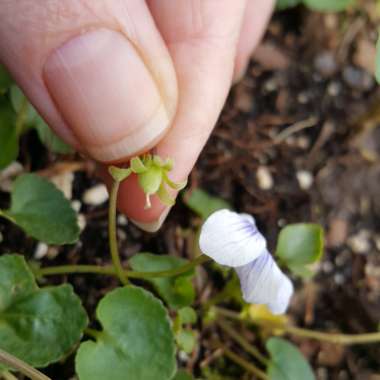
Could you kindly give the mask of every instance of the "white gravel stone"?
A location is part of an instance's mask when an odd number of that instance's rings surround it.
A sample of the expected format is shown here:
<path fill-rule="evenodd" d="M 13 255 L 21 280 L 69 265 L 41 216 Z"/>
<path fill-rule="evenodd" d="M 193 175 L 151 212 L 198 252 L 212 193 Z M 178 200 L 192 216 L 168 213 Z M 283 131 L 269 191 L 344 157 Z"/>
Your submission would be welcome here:
<path fill-rule="evenodd" d="M 357 234 L 351 236 L 348 240 L 348 245 L 352 250 L 354 253 L 361 254 L 367 254 L 371 247 L 370 240 L 370 234 L 368 230 L 362 229 L 364 230 L 360 230 Z"/>
<path fill-rule="evenodd" d="M 79 212 L 81 208 L 81 204 L 82 205 L 80 201 L 78 200 L 73 200 L 71 203 L 72 208 L 77 212 Z"/>
<path fill-rule="evenodd" d="M 267 166 L 259 166 L 256 173 L 256 177 L 259 188 L 263 190 L 268 190 L 272 188 L 274 183 L 272 175 Z"/>
<path fill-rule="evenodd" d="M 118 225 L 123 226 L 129 225 L 128 224 L 128 220 L 125 215 L 121 214 L 119 214 L 117 218 Z"/>
<path fill-rule="evenodd" d="M 33 255 L 34 259 L 39 260 L 46 256 L 48 252 L 49 248 L 47 244 L 42 242 L 39 242 L 37 245 Z"/>
<path fill-rule="evenodd" d="M 105 185 L 103 184 L 99 184 L 85 191 L 82 198 L 83 202 L 88 205 L 94 206 L 98 206 L 102 204 L 107 201 L 109 197 L 107 189 Z"/>
<path fill-rule="evenodd" d="M 310 189 L 313 184 L 314 180 L 313 174 L 308 171 L 304 170 L 301 170 L 297 172 L 296 175 L 299 185 L 301 189 L 306 190 Z"/>
<path fill-rule="evenodd" d="M 84 214 L 78 214 L 77 216 L 77 220 L 80 231 L 81 232 L 85 229 L 86 225 L 86 219 Z"/>

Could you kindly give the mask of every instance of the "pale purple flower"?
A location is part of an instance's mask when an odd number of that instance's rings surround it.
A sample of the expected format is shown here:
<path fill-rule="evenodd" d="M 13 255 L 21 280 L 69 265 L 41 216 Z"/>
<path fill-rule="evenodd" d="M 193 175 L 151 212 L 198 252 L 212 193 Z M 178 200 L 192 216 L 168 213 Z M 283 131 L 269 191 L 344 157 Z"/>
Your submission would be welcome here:
<path fill-rule="evenodd" d="M 285 312 L 293 292 L 293 285 L 286 275 L 279 268 L 267 249 L 266 240 L 258 230 L 253 217 L 246 214 L 240 214 L 224 209 L 211 214 L 202 227 L 199 243 L 201 251 L 215 260 L 219 264 L 235 268 L 240 280 L 244 300 L 249 303 L 266 304 L 274 314 L 280 314 Z"/>

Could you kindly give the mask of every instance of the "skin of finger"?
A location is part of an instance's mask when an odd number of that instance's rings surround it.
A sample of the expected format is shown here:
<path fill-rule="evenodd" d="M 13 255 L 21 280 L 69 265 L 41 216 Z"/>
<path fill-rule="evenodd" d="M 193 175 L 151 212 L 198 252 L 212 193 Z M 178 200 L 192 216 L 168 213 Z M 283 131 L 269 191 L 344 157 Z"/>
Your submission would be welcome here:
<path fill-rule="evenodd" d="M 252 0 L 247 1 L 246 8 L 240 34 L 235 62 L 234 77 L 235 82 L 243 77 L 251 55 L 261 39 L 265 31 L 265 27 L 273 11 L 275 4 L 275 0 Z"/>
<path fill-rule="evenodd" d="M 245 1 L 225 0 L 216 1 L 212 0 L 181 0 L 174 2 L 167 0 L 156 1 L 152 0 L 148 4 L 170 52 L 173 61 L 175 65 L 179 87 L 179 101 L 176 115 L 172 127 L 166 136 L 156 146 L 156 153 L 163 157 L 170 157 L 174 159 L 175 167 L 171 175 L 174 180 L 183 180 L 187 177 L 215 124 L 227 96 L 231 83 L 237 44 L 245 7 Z M 144 211 L 140 211 L 137 203 L 129 201 L 133 187 L 128 181 L 122 187 L 119 202 L 120 209 L 129 215 L 135 214 L 134 218 L 146 222 L 157 220 L 163 208 L 157 206 L 149 210 L 149 215 Z"/>
<path fill-rule="evenodd" d="M 156 82 L 162 96 L 169 115 L 174 115 L 177 102 L 177 88 L 174 69 L 167 49 L 156 27 L 145 2 L 141 0 L 130 0 L 126 1 L 114 0 L 101 1 L 83 0 L 54 0 L 33 2 L 29 0 L 2 0 L 0 8 L 0 60 L 10 71 L 12 75 L 31 101 L 51 127 L 68 143 L 81 150 L 78 140 L 70 130 L 56 108 L 48 93 L 42 77 L 43 66 L 46 60 L 55 49 L 76 36 L 96 29 L 107 28 L 123 34 L 137 49 Z"/>

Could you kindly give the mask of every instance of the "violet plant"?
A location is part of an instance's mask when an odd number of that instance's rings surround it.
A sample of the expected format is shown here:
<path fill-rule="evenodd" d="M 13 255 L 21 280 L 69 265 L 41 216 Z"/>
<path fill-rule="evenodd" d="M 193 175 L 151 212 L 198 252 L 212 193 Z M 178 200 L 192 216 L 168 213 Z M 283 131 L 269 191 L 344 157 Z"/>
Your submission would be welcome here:
<path fill-rule="evenodd" d="M 112 265 L 65 265 L 53 267 L 38 267 L 18 254 L 3 254 L 0 258 L 0 372 L 9 380 L 17 371 L 34 380 L 50 379 L 37 369 L 64 359 L 69 352 L 75 351 L 75 368 L 79 380 L 113 379 L 149 380 L 192 379 L 191 375 L 179 370 L 176 357 L 179 351 L 191 353 L 197 344 L 197 332 L 193 327 L 198 317 L 217 326 L 255 358 L 252 362 L 238 356 L 221 341 L 212 342 L 230 359 L 261 379 L 315 379 L 311 368 L 296 347 L 282 338 L 274 336 L 267 340 L 266 346 L 269 357 L 247 341 L 231 324 L 235 319 L 253 325 L 270 335 L 290 334 L 346 344 L 375 342 L 380 340 L 380 332 L 354 336 L 324 333 L 294 327 L 285 316 L 273 315 L 285 312 L 293 292 L 293 285 L 268 251 L 266 240 L 258 230 L 253 217 L 227 210 L 225 202 L 209 196 L 199 190 L 194 191 L 186 202 L 205 219 L 200 231 L 200 254 L 190 261 L 170 255 L 137 254 L 130 259 L 127 265 L 120 259 L 116 231 L 116 208 L 117 194 L 120 183 L 130 175 L 138 175 L 142 191 L 149 197 L 160 192 L 164 183 L 172 188 L 180 188 L 184 185 L 170 182 L 170 162 L 146 155 L 141 158 L 134 158 L 127 168 L 110 167 L 110 172 L 114 180 L 109 203 L 109 241 Z M 33 238 L 53 244 L 72 243 L 78 239 L 79 231 L 74 211 L 58 189 L 45 179 L 33 174 L 24 174 L 14 181 L 10 209 L 0 211 L 0 216 L 17 225 Z M 196 295 L 192 283 L 198 265 L 210 262 L 211 258 L 221 265 L 234 268 L 240 279 L 243 297 L 240 312 L 221 308 L 218 300 L 196 308 L 192 307 Z M 319 261 L 323 247 L 323 233 L 321 227 L 311 224 L 287 225 L 280 233 L 276 254 L 282 264 L 295 273 L 311 273 L 299 269 Z M 101 298 L 95 315 L 102 328 L 94 330 L 80 299 L 69 284 L 54 286 L 38 286 L 47 276 L 65 274 L 87 274 L 115 276 L 119 279 L 120 285 Z M 154 294 L 141 286 L 141 282 L 152 285 Z M 222 301 L 229 295 L 227 282 Z M 133 283 L 137 278 L 140 286 Z"/>

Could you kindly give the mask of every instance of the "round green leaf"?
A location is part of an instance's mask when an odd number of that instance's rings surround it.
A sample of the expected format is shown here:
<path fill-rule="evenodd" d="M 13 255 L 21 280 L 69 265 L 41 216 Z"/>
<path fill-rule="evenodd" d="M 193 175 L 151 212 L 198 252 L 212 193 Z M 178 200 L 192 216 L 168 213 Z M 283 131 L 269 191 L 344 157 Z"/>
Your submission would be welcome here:
<path fill-rule="evenodd" d="M 50 182 L 34 174 L 25 174 L 17 178 L 13 185 L 11 196 L 11 206 L 9 210 L 3 212 L 5 216 L 22 228 L 29 235 L 41 241 L 51 244 L 65 244 L 74 243 L 79 238 L 79 229 L 76 214 L 72 208 L 69 201 L 64 197 L 63 193 L 59 190 Z"/>
<path fill-rule="evenodd" d="M 268 339 L 266 347 L 272 357 L 267 370 L 268 375 L 271 380 L 315 380 L 315 377 L 307 361 L 297 347 L 283 339 L 275 337 Z"/>
<path fill-rule="evenodd" d="M 290 267 L 293 266 L 298 267 L 313 263 L 319 260 L 323 253 L 323 230 L 321 226 L 317 224 L 292 224 L 283 228 L 280 233 L 276 250 L 276 254 L 281 260 L 285 264 Z"/>
<path fill-rule="evenodd" d="M 303 3 L 310 8 L 317 11 L 326 12 L 336 12 L 345 10 L 348 6 L 352 5 L 355 1 L 356 0 L 303 0 Z"/>
<path fill-rule="evenodd" d="M 180 330 L 176 335 L 176 341 L 180 349 L 187 353 L 191 353 L 194 349 L 197 340 L 195 331 L 189 330 Z"/>
<path fill-rule="evenodd" d="M 14 255 L 5 255 L 0 257 L 0 348 L 8 352 L 35 367 L 43 367 L 60 359 L 80 340 L 84 329 L 87 325 L 87 315 L 81 304 L 80 300 L 74 293 L 70 285 L 64 285 L 53 287 L 39 288 L 35 282 L 33 275 L 22 256 Z"/>
<path fill-rule="evenodd" d="M 176 368 L 174 338 L 167 312 L 160 301 L 150 293 L 140 288 L 132 286 L 125 287 L 116 289 L 106 295 L 100 302 L 97 308 L 97 318 L 103 326 L 103 331 L 98 334 L 96 341 L 88 341 L 81 344 L 76 356 L 76 369 L 80 380 L 102 380 L 106 379 L 119 380 L 168 380 L 173 378 Z"/>
<path fill-rule="evenodd" d="M 188 273 L 174 277 L 163 277 L 149 278 L 145 280 L 152 284 L 158 293 L 171 308 L 175 309 L 187 306 L 193 303 L 195 296 L 195 292 L 192 283 L 192 278 L 194 274 L 194 270 Z M 173 256 L 167 255 L 157 255 L 150 253 L 139 253 L 131 258 L 129 261 L 131 268 L 136 271 L 147 272 L 157 272 L 175 269 L 184 265 L 189 262 L 187 260 Z"/>
<path fill-rule="evenodd" d="M 18 154 L 19 146 L 19 138 L 16 131 L 15 124 L 15 115 L 9 103 L 6 99 L 0 99 L 0 170 L 4 168 L 17 158 Z"/>
<path fill-rule="evenodd" d="M 192 307 L 187 306 L 178 310 L 178 316 L 180 320 L 181 324 L 194 324 L 197 320 L 197 315 L 195 311 Z"/>
<path fill-rule="evenodd" d="M 186 193 L 184 197 L 184 201 L 188 207 L 202 218 L 206 219 L 213 213 L 221 209 L 231 209 L 231 206 L 227 202 L 220 198 L 210 195 L 204 191 L 200 189 L 193 189 L 190 193 Z"/>

